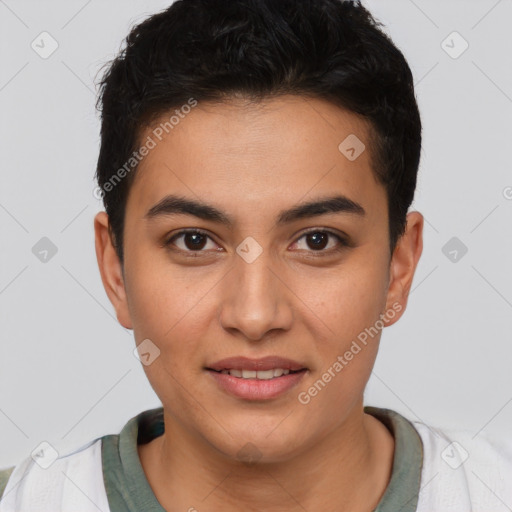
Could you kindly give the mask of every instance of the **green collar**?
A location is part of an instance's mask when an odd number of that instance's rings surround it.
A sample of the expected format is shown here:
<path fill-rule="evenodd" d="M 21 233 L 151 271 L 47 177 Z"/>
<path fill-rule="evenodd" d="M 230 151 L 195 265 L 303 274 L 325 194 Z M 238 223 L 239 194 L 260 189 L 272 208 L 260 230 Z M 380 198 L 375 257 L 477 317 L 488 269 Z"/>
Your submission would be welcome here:
<path fill-rule="evenodd" d="M 155 496 L 147 480 L 138 455 L 137 445 L 146 443 L 164 433 L 163 408 L 161 407 L 142 412 L 128 421 L 119 435 L 107 435 L 102 437 L 102 452 L 103 474 L 110 510 L 117 512 L 165 512 Z M 382 499 L 374 512 L 415 512 L 417 506 L 423 460 L 423 449 L 421 438 L 412 424 L 397 412 L 388 409 L 366 406 L 364 411 L 380 420 L 390 431 L 395 439 L 395 450 L 391 480 Z"/>
<path fill-rule="evenodd" d="M 410 421 L 395 411 L 388 409 L 366 406 L 364 411 L 380 420 L 388 429 L 395 439 L 395 449 L 391 479 L 382 498 L 374 512 L 416 512 L 420 488 L 421 472 L 423 464 L 423 446 L 420 436 Z"/>

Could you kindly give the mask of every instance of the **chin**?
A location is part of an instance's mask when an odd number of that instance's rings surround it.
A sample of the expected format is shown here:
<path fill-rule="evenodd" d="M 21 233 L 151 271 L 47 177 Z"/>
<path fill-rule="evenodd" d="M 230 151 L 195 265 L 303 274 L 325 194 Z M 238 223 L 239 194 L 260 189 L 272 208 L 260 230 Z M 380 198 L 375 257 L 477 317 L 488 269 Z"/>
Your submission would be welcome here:
<path fill-rule="evenodd" d="M 270 426 L 269 422 L 248 422 L 247 417 L 241 429 L 240 425 L 231 427 L 226 424 L 226 429 L 231 435 L 227 435 L 224 430 L 221 434 L 223 438 L 211 443 L 229 459 L 234 462 L 239 462 L 250 465 L 259 464 L 269 464 L 283 462 L 293 458 L 308 444 L 307 435 L 302 428 L 286 429 L 279 422 L 287 415 L 283 415 L 277 422 L 274 418 Z M 251 428 L 242 428 L 249 424 Z"/>

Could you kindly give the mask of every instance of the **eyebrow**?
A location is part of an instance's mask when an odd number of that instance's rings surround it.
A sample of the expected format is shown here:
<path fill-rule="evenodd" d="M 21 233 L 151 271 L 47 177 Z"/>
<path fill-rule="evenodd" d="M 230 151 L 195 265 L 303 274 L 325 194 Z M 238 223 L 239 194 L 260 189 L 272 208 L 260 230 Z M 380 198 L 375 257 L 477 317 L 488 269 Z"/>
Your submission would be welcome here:
<path fill-rule="evenodd" d="M 169 194 L 148 210 L 145 216 L 148 220 L 163 216 L 181 215 L 189 215 L 197 217 L 204 220 L 224 225 L 230 228 L 234 225 L 234 220 L 230 216 L 213 206 L 203 202 Z M 360 204 L 342 195 L 338 195 L 296 205 L 290 209 L 281 211 L 278 215 L 276 225 L 281 225 L 288 224 L 301 219 L 314 217 L 329 213 L 337 213 L 354 214 L 361 217 L 365 216 L 366 212 Z"/>

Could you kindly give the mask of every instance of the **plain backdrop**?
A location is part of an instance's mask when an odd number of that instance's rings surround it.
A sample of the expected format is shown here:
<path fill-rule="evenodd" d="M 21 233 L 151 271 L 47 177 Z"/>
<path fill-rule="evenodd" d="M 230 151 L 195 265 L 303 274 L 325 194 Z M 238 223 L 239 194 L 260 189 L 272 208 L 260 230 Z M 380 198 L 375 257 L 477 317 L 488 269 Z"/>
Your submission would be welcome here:
<path fill-rule="evenodd" d="M 97 72 L 104 63 L 113 58 L 132 25 L 169 5 L 167 0 L 76 0 L 56 1 L 0 0 L 0 224 L 1 228 L 0 277 L 0 467 L 16 464 L 44 440 L 62 453 L 107 433 L 118 433 L 127 420 L 139 412 L 160 405 L 133 353 L 135 344 L 132 333 L 120 327 L 101 284 L 93 247 L 93 216 L 103 207 L 93 194 L 95 168 L 99 145 L 99 120 L 95 110 Z M 511 0 L 374 0 L 365 2 L 404 53 L 413 71 L 424 128 L 424 143 L 416 198 L 412 208 L 425 214 L 424 248 L 406 314 L 399 323 L 384 331 L 379 356 L 365 396 L 366 404 L 395 409 L 409 418 L 434 425 L 508 436 L 512 418 L 512 174 L 512 33 L 509 27 L 512 11 Z M 58 48 L 45 59 L 40 53 L 52 51 L 52 45 Z"/>

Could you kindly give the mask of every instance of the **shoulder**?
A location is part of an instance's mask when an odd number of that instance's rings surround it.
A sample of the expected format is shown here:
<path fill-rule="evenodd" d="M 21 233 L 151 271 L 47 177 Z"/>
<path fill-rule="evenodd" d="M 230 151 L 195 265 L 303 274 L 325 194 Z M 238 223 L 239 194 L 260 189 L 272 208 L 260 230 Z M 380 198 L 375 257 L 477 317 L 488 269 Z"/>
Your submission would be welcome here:
<path fill-rule="evenodd" d="M 14 470 L 14 466 L 5 469 L 1 470 L 0 471 L 0 499 L 2 498 L 3 494 L 4 491 L 10 476 Z"/>
<path fill-rule="evenodd" d="M 29 456 L 13 468 L 9 468 L 2 499 L 0 503 L 0 512 L 8 512 L 18 510 L 60 510 L 63 505 L 71 504 L 74 510 L 88 510 L 91 500 L 102 510 L 109 510 L 103 479 L 101 450 L 102 438 L 98 438 L 65 455 L 57 455 L 54 449 L 42 450 L 33 457 Z M 65 496 L 66 503 L 62 502 Z"/>
<path fill-rule="evenodd" d="M 421 437 L 423 446 L 423 462 L 420 497 L 418 511 L 441 510 L 448 512 L 482 511 L 492 510 L 496 512 L 509 511 L 512 503 L 512 438 L 493 438 L 482 432 L 475 434 L 466 430 L 442 429 L 429 426 L 421 422 L 413 421 L 412 423 Z"/>

